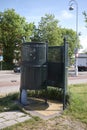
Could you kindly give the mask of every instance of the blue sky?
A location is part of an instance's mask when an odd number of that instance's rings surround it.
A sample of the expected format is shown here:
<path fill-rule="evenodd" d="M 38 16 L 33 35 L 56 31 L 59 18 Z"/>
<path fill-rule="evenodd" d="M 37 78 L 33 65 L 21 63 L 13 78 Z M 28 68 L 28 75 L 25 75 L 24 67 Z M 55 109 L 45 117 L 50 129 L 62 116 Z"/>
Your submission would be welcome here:
<path fill-rule="evenodd" d="M 4 11 L 4 10 L 9 8 L 10 9 L 14 8 L 16 12 L 22 16 L 24 16 L 28 22 L 33 22 L 37 25 L 41 18 L 43 16 L 47 13 L 50 14 L 54 14 L 56 19 L 60 20 L 59 21 L 59 25 L 62 27 L 68 28 L 72 28 L 72 29 L 76 30 L 76 7 L 75 3 L 73 4 L 74 8 L 74 10 L 73 11 L 69 11 L 69 0 L 58 0 L 60 1 L 56 0 L 30 0 L 32 1 L 28 0 L 2 0 L 0 3 L 0 11 Z M 78 4 L 78 32 L 81 32 L 80 40 L 81 44 L 83 47 L 83 49 L 87 48 L 87 28 L 85 28 L 84 15 L 83 17 L 82 12 L 85 10 L 87 13 L 87 0 L 76 0 Z"/>

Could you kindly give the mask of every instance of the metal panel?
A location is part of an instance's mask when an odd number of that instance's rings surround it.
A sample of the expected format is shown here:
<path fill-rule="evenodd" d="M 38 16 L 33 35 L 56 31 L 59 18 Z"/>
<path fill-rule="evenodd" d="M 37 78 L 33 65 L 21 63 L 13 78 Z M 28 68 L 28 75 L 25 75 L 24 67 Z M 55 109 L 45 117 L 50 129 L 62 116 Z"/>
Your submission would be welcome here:
<path fill-rule="evenodd" d="M 47 79 L 48 86 L 61 87 L 63 87 L 63 73 L 64 67 L 63 69 L 64 64 L 62 63 L 60 63 L 48 62 L 48 81 Z"/>
<path fill-rule="evenodd" d="M 23 43 L 22 48 L 22 62 L 27 62 L 31 65 L 40 65 L 45 63 L 46 61 L 46 44 L 44 43 L 35 43 L 30 42 L 26 43 Z"/>
<path fill-rule="evenodd" d="M 46 87 L 46 78 L 47 68 L 48 67 L 44 66 L 39 67 L 41 66 L 37 67 L 38 66 L 34 67 L 36 66 L 32 67 L 26 66 L 22 66 L 22 72 L 21 77 L 22 81 L 21 79 L 21 85 L 22 89 L 26 89 L 33 90 L 43 89 L 44 87 L 45 85 Z"/>
<path fill-rule="evenodd" d="M 34 90 L 43 89 L 45 86 L 46 88 L 47 72 L 47 67 L 46 63 L 47 59 L 46 60 L 47 56 L 46 58 L 47 53 L 46 55 L 47 52 L 46 47 L 47 49 L 47 44 L 45 43 L 37 43 L 30 42 L 26 43 L 23 43 L 22 48 L 22 59 L 21 74 L 21 88 L 24 89 Z"/>
<path fill-rule="evenodd" d="M 47 82 L 48 86 L 61 87 L 62 89 L 63 85 L 63 81 L 64 69 L 64 56 L 63 58 L 64 47 L 62 46 L 52 46 L 48 48 L 48 77 Z"/>

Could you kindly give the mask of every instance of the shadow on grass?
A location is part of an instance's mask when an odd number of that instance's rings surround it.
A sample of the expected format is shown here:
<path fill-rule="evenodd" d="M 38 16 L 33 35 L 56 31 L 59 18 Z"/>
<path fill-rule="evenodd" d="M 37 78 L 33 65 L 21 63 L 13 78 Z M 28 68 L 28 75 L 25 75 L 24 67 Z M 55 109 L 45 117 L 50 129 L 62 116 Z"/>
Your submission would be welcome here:
<path fill-rule="evenodd" d="M 48 108 L 49 106 L 49 104 L 47 103 L 45 103 L 44 97 L 46 100 L 46 91 L 42 90 L 43 91 L 38 91 L 34 90 L 36 91 L 28 91 L 29 105 L 28 104 L 29 108 L 29 109 L 34 110 L 44 110 Z M 0 97 L 0 112 L 2 112 L 14 110 L 20 110 L 21 106 L 23 108 L 22 104 L 19 103 L 19 93 L 13 93 L 15 94 L 10 94 L 4 97 Z M 63 93 L 62 89 L 58 88 L 52 88 L 48 87 L 47 94 L 47 99 L 50 100 L 51 100 L 62 103 L 63 99 Z"/>
<path fill-rule="evenodd" d="M 18 95 L 20 94 L 17 93 L 13 93 L 15 94 L 10 94 L 3 97 L 0 97 L 0 112 L 3 112 L 13 110 L 19 110 L 19 107 L 16 101 L 18 100 Z"/>

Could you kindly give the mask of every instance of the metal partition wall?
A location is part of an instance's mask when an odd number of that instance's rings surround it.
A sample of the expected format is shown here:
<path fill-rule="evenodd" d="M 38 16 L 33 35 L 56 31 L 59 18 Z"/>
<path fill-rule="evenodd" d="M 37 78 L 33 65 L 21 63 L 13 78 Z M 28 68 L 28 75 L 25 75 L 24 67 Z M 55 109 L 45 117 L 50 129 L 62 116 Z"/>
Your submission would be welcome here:
<path fill-rule="evenodd" d="M 63 54 L 64 50 L 64 46 L 50 46 L 52 47 L 48 47 L 48 77 L 47 82 L 48 86 L 59 87 L 63 88 L 63 82 L 64 68 L 64 59 Z"/>
<path fill-rule="evenodd" d="M 47 72 L 48 70 L 47 82 L 47 86 L 50 86 L 58 88 L 62 88 L 63 92 L 63 108 L 64 110 L 66 106 L 66 102 L 67 86 L 67 79 L 68 63 L 68 46 L 65 39 L 64 40 L 64 46 L 52 46 L 48 47 L 48 59 L 47 63 L 48 67 Z"/>
<path fill-rule="evenodd" d="M 63 109 L 65 109 L 66 103 L 67 84 L 67 75 L 68 57 L 68 46 L 65 39 L 64 40 L 64 46 L 52 46 L 48 47 L 47 43 L 34 43 L 30 42 L 26 43 L 23 43 L 22 48 L 22 57 L 21 74 L 21 81 L 20 92 L 22 92 L 22 90 L 28 90 L 26 89 L 32 90 L 36 90 L 45 89 L 48 87 L 46 86 L 51 86 L 63 89 Z"/>

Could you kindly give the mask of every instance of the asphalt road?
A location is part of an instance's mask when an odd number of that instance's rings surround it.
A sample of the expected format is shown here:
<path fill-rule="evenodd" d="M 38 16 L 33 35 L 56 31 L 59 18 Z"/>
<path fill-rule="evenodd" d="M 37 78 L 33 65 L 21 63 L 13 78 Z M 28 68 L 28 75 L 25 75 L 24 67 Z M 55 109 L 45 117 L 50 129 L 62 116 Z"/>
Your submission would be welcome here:
<path fill-rule="evenodd" d="M 87 83 L 87 72 L 79 72 L 78 76 L 77 77 L 74 75 L 72 75 L 68 77 L 68 84 L 82 84 Z"/>
<path fill-rule="evenodd" d="M 13 92 L 18 92 L 20 88 L 20 73 L 15 73 L 12 71 L 0 71 L 0 95 L 8 94 L 9 93 L 13 93 L 11 92 L 15 93 Z"/>
<path fill-rule="evenodd" d="M 19 92 L 20 90 L 20 73 L 15 73 L 12 71 L 0 71 L 0 95 L 6 94 L 14 92 Z M 69 72 L 68 80 L 68 84 L 82 84 L 80 83 L 84 84 L 82 83 L 87 83 L 87 72 L 79 72 L 78 76 L 76 77 L 74 74 L 74 72 Z"/>

